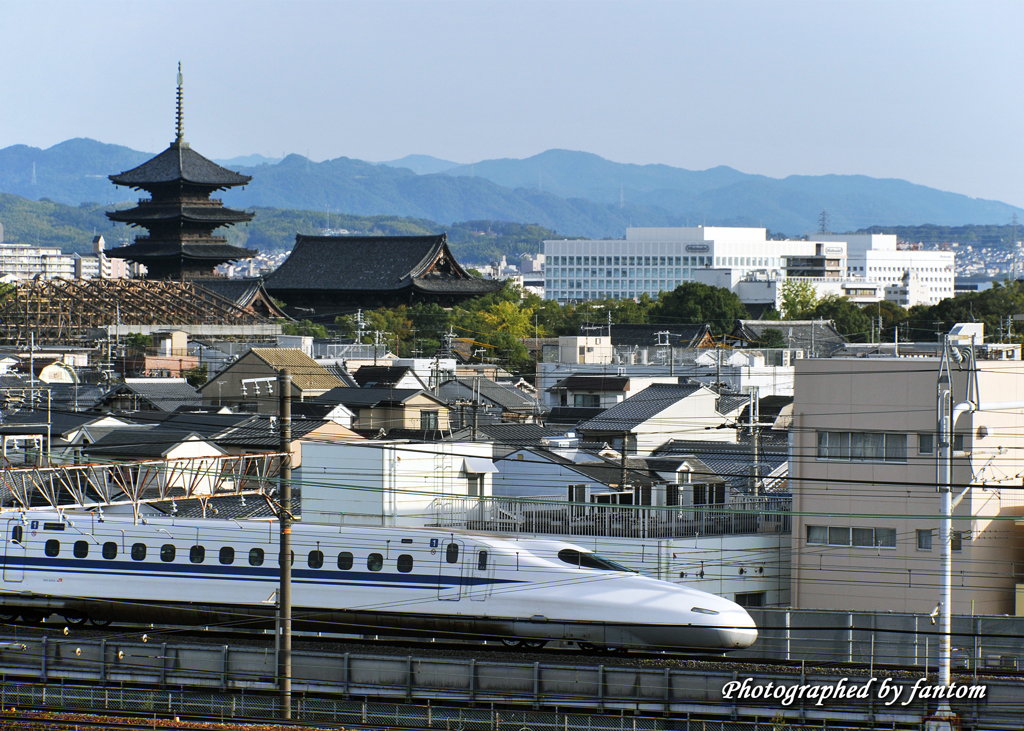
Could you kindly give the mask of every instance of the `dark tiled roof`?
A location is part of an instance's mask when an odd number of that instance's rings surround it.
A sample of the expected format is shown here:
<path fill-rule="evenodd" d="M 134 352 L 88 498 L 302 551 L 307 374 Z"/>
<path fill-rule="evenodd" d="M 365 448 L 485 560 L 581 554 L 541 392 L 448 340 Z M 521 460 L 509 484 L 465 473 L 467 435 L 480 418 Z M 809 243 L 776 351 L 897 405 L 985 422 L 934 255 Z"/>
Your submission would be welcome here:
<path fill-rule="evenodd" d="M 92 459 L 154 459 L 162 457 L 194 432 L 170 428 L 164 428 L 153 426 L 118 429 L 110 432 L 92 444 L 83 447 L 82 452 Z"/>
<path fill-rule="evenodd" d="M 195 413 L 183 411 L 177 411 L 159 419 L 159 427 L 164 428 L 169 428 L 193 432 L 205 437 L 211 437 L 238 426 L 255 418 L 253 414 L 235 414 Z"/>
<path fill-rule="evenodd" d="M 387 387 L 394 386 L 412 370 L 407 366 L 383 366 L 363 365 L 352 376 L 360 387 Z"/>
<path fill-rule="evenodd" d="M 108 257 L 142 261 L 146 259 L 182 259 L 228 261 L 247 259 L 257 255 L 258 251 L 222 244 L 179 244 L 171 242 L 140 242 L 123 247 L 111 249 L 105 252 Z"/>
<path fill-rule="evenodd" d="M 703 386 L 692 384 L 679 385 L 673 384 L 654 384 L 608 409 L 596 417 L 579 425 L 580 431 L 627 431 L 647 421 L 682 399 L 699 391 Z"/>
<path fill-rule="evenodd" d="M 711 332 L 708 324 L 647 324 L 613 323 L 611 327 L 611 343 L 615 346 L 637 346 L 642 347 L 666 344 L 664 334 L 659 337 L 658 333 L 668 332 L 667 345 L 674 347 L 695 347 Z M 608 323 L 588 322 L 581 326 L 581 332 L 602 335 L 608 333 Z"/>
<path fill-rule="evenodd" d="M 391 236 L 358 236 L 318 237 L 299 234 L 292 252 L 284 263 L 266 279 L 268 291 L 340 291 L 389 292 L 405 289 L 413 285 L 413 279 L 423 291 L 455 291 L 481 294 L 499 289 L 503 283 L 473 278 L 455 260 L 448 248 L 446 235 L 401 237 Z M 442 261 L 447 273 L 427 273 L 427 269 Z"/>
<path fill-rule="evenodd" d="M 600 407 L 553 407 L 544 420 L 549 424 L 576 425 L 582 422 L 596 417 L 606 410 Z"/>
<path fill-rule="evenodd" d="M 477 392 L 483 401 L 501 407 L 502 411 L 529 414 L 538 409 L 542 411 L 547 409 L 538 406 L 537 402 L 515 387 L 510 385 L 500 384 L 488 378 L 458 378 L 443 383 L 438 389 L 439 397 L 451 403 L 457 400 L 467 400 L 472 398 Z"/>
<path fill-rule="evenodd" d="M 211 497 L 207 502 L 205 514 L 201 502 L 195 499 L 180 499 L 173 501 L 160 502 L 152 504 L 153 507 L 167 514 L 182 518 L 199 518 L 232 520 L 263 519 L 277 517 L 265 499 L 258 495 L 250 495 L 246 497 L 232 495 Z M 296 515 L 300 513 L 298 491 L 293 488 L 292 499 L 292 513 Z"/>
<path fill-rule="evenodd" d="M 264 448 L 276 450 L 280 445 L 280 422 L 274 417 L 265 416 L 255 418 L 232 429 L 226 431 L 215 439 L 216 444 L 223 446 L 242 446 Z M 300 419 L 293 418 L 291 422 L 291 435 L 293 440 L 298 440 L 326 424 L 324 420 Z"/>
<path fill-rule="evenodd" d="M 759 399 L 758 404 L 757 413 L 760 423 L 769 423 L 775 420 L 779 415 L 782 409 L 786 406 L 793 403 L 794 399 L 792 396 L 768 396 L 763 398 Z M 748 403 L 737 418 L 740 423 L 746 423 L 749 419 L 748 413 L 749 409 Z"/>
<path fill-rule="evenodd" d="M 478 431 L 483 439 L 506 445 L 518 447 L 541 447 L 543 438 L 564 436 L 570 429 L 564 426 L 548 426 L 536 424 L 520 423 L 495 423 L 493 424 L 482 424 L 478 427 Z M 452 434 L 452 440 L 457 441 L 463 441 L 469 439 L 472 431 L 471 427 Z"/>
<path fill-rule="evenodd" d="M 108 214 L 110 220 L 129 223 L 176 221 L 181 220 L 193 222 L 212 223 L 233 223 L 246 222 L 252 220 L 255 214 L 219 206 L 195 206 L 164 204 L 160 205 L 152 205 L 148 204 L 131 209 L 113 211 Z"/>
<path fill-rule="evenodd" d="M 168 382 L 159 380 L 133 379 L 135 382 L 119 384 L 109 391 L 102 399 L 100 403 L 109 403 L 116 395 L 130 393 L 136 395 L 162 411 L 174 411 L 181 406 L 188 405 L 200 406 L 202 402 L 201 396 L 191 385 L 183 381 Z"/>
<path fill-rule="evenodd" d="M 330 390 L 314 399 L 315 402 L 333 404 L 341 403 L 349 407 L 373 407 L 379 404 L 402 404 L 419 394 L 423 394 L 436 400 L 433 395 L 420 389 L 364 388 L 350 388 L 339 387 Z"/>
<path fill-rule="evenodd" d="M 671 440 L 657 449 L 652 456 L 656 458 L 679 457 L 695 457 L 708 466 L 712 473 L 721 477 L 728 483 L 738 489 L 745 489 L 749 481 L 749 471 L 754 461 L 749 444 L 735 444 L 689 440 Z M 788 451 L 785 447 L 781 449 L 769 447 L 762 439 L 758 459 L 760 466 L 759 472 L 762 478 L 768 475 L 788 462 Z"/>
<path fill-rule="evenodd" d="M 844 346 L 846 339 L 836 330 L 832 321 L 827 320 L 774 321 L 766 320 L 737 320 L 732 336 L 745 341 L 748 347 L 758 347 L 765 331 L 770 329 L 780 331 L 786 343 L 785 347 L 806 350 L 819 357 L 827 357 Z"/>
<path fill-rule="evenodd" d="M 0 429 L 0 434 L 45 434 L 47 430 L 48 416 L 46 411 L 23 410 L 10 414 L 5 414 Z M 52 411 L 49 415 L 49 425 L 50 433 L 54 438 L 65 435 L 105 416 L 100 414 L 92 413 L 71 413 L 59 411 Z"/>
<path fill-rule="evenodd" d="M 114 184 L 144 189 L 149 184 L 161 184 L 182 181 L 195 184 L 223 188 L 247 184 L 252 178 L 226 169 L 207 159 L 184 144 L 173 143 L 165 151 L 137 167 L 119 174 L 108 176 Z"/>
<path fill-rule="evenodd" d="M 624 392 L 629 383 L 629 376 L 609 376 L 599 375 L 595 376 L 574 374 L 559 381 L 547 390 L 549 391 L 568 390 L 576 391 L 580 390 L 614 392 Z"/>
<path fill-rule="evenodd" d="M 720 414 L 724 415 L 729 414 L 738 409 L 749 404 L 749 397 L 745 395 L 733 394 L 721 394 L 716 401 L 716 411 Z"/>
<path fill-rule="evenodd" d="M 451 292 L 473 296 L 480 296 L 498 291 L 504 286 L 504 282 L 497 280 L 490 280 L 477 278 L 463 279 L 448 277 L 441 277 L 437 278 L 415 278 L 412 283 L 413 288 L 430 294 Z"/>

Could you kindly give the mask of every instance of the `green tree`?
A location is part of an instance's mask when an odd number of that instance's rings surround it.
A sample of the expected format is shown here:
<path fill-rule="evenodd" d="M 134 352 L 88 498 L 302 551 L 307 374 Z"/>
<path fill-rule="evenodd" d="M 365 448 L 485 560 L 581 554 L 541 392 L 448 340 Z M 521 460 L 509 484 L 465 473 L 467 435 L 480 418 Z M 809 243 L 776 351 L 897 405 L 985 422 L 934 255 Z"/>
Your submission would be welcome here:
<path fill-rule="evenodd" d="M 125 337 L 125 342 L 128 348 L 137 351 L 143 351 L 153 346 L 153 338 L 151 335 L 139 333 L 130 333 Z"/>
<path fill-rule="evenodd" d="M 738 296 L 729 290 L 694 282 L 688 282 L 681 285 L 671 292 L 662 294 L 653 308 L 650 319 L 654 322 L 699 324 L 708 323 L 716 336 L 731 331 L 737 319 L 746 319 L 747 311 Z"/>
<path fill-rule="evenodd" d="M 786 279 L 782 285 L 781 306 L 781 320 L 794 320 L 805 319 L 805 313 L 812 311 L 820 301 L 813 283 L 805 280 Z"/>
<path fill-rule="evenodd" d="M 208 374 L 207 365 L 205 363 L 197 365 L 195 368 L 184 370 L 181 375 L 187 380 L 185 381 L 195 388 L 198 388 L 203 385 L 208 381 Z"/>
<path fill-rule="evenodd" d="M 762 331 L 761 338 L 758 345 L 763 348 L 783 348 L 787 347 L 787 341 L 783 332 L 778 329 L 770 328 Z"/>
<path fill-rule="evenodd" d="M 312 336 L 316 338 L 328 338 L 328 331 L 325 325 L 311 322 L 309 319 L 300 322 L 290 323 L 284 323 L 282 326 L 282 334 L 297 336 Z"/>
<path fill-rule="evenodd" d="M 851 342 L 867 342 L 870 337 L 871 324 L 868 315 L 858 306 L 845 298 L 837 297 L 826 297 L 809 314 L 808 319 L 832 320 L 838 332 L 843 335 Z"/>

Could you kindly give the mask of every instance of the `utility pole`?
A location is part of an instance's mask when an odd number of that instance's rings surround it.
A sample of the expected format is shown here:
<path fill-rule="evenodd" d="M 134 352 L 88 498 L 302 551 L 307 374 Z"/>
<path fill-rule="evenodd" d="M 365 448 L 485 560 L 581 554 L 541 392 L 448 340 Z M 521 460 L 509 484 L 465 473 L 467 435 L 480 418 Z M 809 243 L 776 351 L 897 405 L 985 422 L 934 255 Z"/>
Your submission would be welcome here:
<path fill-rule="evenodd" d="M 279 372 L 280 422 L 280 449 L 283 454 L 280 472 L 280 506 L 279 519 L 280 529 L 279 552 L 280 573 L 279 606 L 279 634 L 278 680 L 281 708 L 281 720 L 287 721 L 291 719 L 291 557 L 291 378 L 289 369 L 283 369 Z"/>
<path fill-rule="evenodd" d="M 758 495 L 759 465 L 759 425 L 758 400 L 759 389 L 755 385 L 749 393 L 748 418 L 748 427 L 750 436 L 752 464 L 750 470 L 750 478 L 749 485 L 750 493 L 756 496 Z"/>

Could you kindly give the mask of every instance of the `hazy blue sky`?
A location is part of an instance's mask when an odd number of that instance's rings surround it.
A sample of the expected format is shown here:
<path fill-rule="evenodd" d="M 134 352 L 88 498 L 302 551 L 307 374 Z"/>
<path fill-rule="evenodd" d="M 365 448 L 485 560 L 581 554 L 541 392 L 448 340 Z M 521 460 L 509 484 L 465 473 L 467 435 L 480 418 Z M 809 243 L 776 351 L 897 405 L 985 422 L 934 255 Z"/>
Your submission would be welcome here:
<path fill-rule="evenodd" d="M 19 143 L 44 148 L 77 136 L 157 153 L 173 138 L 176 63 L 184 63 L 186 139 L 206 157 L 298 153 L 320 160 L 342 156 L 385 161 L 416 152 L 461 162 L 500 157 L 526 157 L 554 147 L 588 151 L 616 161 L 703 169 L 720 165 L 770 176 L 837 173 L 899 178 L 947 190 L 1024 206 L 1021 73 L 1024 68 L 1024 2 L 593 2 L 441 2 L 163 1 L 141 2 L 0 0 L 0 148 Z"/>

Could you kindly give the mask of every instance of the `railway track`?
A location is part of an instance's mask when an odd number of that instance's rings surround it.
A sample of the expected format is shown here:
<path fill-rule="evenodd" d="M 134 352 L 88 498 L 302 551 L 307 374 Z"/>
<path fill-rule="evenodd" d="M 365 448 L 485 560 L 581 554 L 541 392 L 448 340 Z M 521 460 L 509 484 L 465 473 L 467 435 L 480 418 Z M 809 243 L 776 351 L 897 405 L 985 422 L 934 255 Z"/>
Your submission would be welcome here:
<path fill-rule="evenodd" d="M 747 674 L 762 672 L 802 674 L 828 672 L 851 677 L 919 677 L 923 674 L 935 675 L 937 667 L 822 661 L 803 659 L 789 660 L 735 657 L 723 654 L 701 654 L 645 651 L 607 652 L 580 648 L 570 643 L 553 643 L 541 648 L 508 647 L 499 641 L 416 640 L 405 637 L 362 637 L 297 632 L 293 634 L 292 650 L 313 650 L 317 652 L 463 658 L 474 658 L 491 661 L 530 662 L 539 661 L 569 665 L 607 665 L 668 668 L 681 671 L 724 670 Z M 83 641 L 105 639 L 112 642 L 185 643 L 259 647 L 274 650 L 275 634 L 262 630 L 238 629 L 200 629 L 188 626 L 115 625 L 102 628 L 49 622 L 38 624 L 7 625 L 0 641 L 11 643 L 48 636 L 53 639 L 79 638 Z M 958 678 L 1016 678 L 1024 682 L 1024 670 L 1014 668 L 980 667 L 976 670 L 953 670 Z"/>

